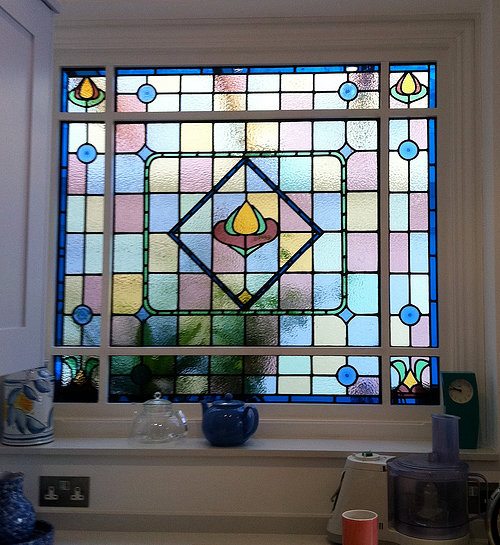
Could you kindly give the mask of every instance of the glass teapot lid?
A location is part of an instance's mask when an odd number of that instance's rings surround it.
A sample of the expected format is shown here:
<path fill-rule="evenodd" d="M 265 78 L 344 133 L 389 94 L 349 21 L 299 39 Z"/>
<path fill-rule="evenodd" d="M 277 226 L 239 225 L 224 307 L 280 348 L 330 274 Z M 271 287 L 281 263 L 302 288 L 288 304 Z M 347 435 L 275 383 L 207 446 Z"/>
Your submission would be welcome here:
<path fill-rule="evenodd" d="M 145 402 L 143 404 L 144 411 L 148 412 L 157 413 L 162 413 L 169 414 L 173 413 L 172 403 L 166 399 L 162 399 L 162 394 L 158 390 L 154 395 L 153 399 L 148 400 Z"/>

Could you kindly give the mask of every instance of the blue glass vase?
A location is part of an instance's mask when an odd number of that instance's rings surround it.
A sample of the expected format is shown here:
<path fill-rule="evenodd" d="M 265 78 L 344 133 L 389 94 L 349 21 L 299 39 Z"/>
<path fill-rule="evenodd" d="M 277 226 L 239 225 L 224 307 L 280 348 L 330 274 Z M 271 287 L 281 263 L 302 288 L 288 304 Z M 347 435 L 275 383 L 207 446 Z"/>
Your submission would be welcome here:
<path fill-rule="evenodd" d="M 32 503 L 24 496 L 23 490 L 24 474 L 19 473 L 4 472 L 0 474 L 0 545 L 6 545 L 26 541 L 32 534 L 35 526 L 36 516 Z"/>

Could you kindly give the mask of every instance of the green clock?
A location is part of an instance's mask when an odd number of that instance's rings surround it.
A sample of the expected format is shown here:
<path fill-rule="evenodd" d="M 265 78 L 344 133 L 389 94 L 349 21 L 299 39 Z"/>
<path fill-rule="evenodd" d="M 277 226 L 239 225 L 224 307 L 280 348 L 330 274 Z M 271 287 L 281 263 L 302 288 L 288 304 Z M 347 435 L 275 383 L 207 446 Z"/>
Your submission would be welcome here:
<path fill-rule="evenodd" d="M 462 449 L 475 449 L 478 445 L 479 417 L 479 404 L 477 383 L 475 373 L 471 372 L 441 372 L 442 379 L 443 399 L 446 414 L 456 415 L 460 417 L 459 426 L 459 447 Z"/>

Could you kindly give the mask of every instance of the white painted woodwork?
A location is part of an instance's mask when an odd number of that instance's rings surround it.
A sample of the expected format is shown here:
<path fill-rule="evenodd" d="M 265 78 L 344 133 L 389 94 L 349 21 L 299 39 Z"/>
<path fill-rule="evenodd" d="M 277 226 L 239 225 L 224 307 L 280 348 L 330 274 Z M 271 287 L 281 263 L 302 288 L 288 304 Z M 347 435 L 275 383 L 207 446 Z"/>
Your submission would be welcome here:
<path fill-rule="evenodd" d="M 46 258 L 48 217 L 47 208 L 50 173 L 51 125 L 50 110 L 52 57 L 51 40 L 53 11 L 41 0 L 0 0 L 0 118 L 1 122 L 0 157 L 0 375 L 38 366 L 44 362 L 44 316 L 46 285 Z"/>

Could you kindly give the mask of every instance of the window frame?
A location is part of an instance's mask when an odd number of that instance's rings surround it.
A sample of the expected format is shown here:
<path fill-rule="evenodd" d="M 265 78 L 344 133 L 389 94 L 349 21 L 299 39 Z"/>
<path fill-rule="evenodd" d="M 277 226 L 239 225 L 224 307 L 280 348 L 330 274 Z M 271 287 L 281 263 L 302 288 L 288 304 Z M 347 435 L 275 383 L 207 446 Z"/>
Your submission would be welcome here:
<path fill-rule="evenodd" d="M 166 22 L 152 23 L 146 32 L 129 24 L 107 27 L 97 24 L 91 29 L 85 25 L 77 26 L 77 35 L 63 32 L 56 44 L 54 89 L 59 89 L 60 67 L 100 65 L 106 67 L 108 93 L 114 85 L 112 68 L 133 65 L 161 65 L 166 66 L 300 64 L 348 62 L 376 62 L 381 64 L 381 89 L 389 62 L 436 61 L 438 68 L 438 109 L 424 111 L 428 117 L 440 117 L 437 125 L 438 181 L 438 248 L 439 254 L 440 346 L 434 353 L 439 353 L 441 370 L 474 370 L 477 374 L 480 392 L 485 392 L 488 373 L 484 358 L 483 281 L 481 231 L 482 196 L 469 181 L 478 166 L 474 151 L 467 157 L 460 150 L 478 150 L 480 145 L 472 129 L 476 126 L 474 92 L 478 85 L 474 65 L 476 54 L 473 20 L 435 19 L 426 21 L 410 21 L 402 25 L 381 22 L 365 23 L 363 32 L 370 35 L 370 45 L 363 40 L 358 44 L 351 37 L 361 23 L 339 22 L 334 19 L 277 21 L 262 20 L 260 27 L 245 20 L 233 21 L 188 22 L 184 25 Z M 440 409 L 436 406 L 419 406 L 403 407 L 390 405 L 389 355 L 410 355 L 415 349 L 390 348 L 387 341 L 388 331 L 381 327 L 382 383 L 382 405 L 259 405 L 262 435 L 272 437 L 340 437 L 428 438 L 430 415 Z M 99 404 L 58 404 L 55 418 L 104 422 L 107 418 L 130 418 L 133 406 L 106 403 L 108 380 L 101 369 Z M 388 138 L 388 118 L 406 117 L 407 110 L 388 110 L 386 96 L 381 92 L 380 141 Z M 73 353 L 70 347 L 52 347 L 51 325 L 54 319 L 54 281 L 48 287 L 48 353 Z M 482 444 L 491 444 L 492 439 L 487 422 L 488 407 L 493 400 L 481 398 Z M 59 114 L 59 99 L 55 97 L 55 120 L 98 121 L 94 114 Z M 107 113 L 99 119 L 132 121 L 141 119 L 144 114 Z M 51 218 L 57 218 L 58 169 L 54 168 Z M 195 403 L 182 406 L 190 420 L 199 422 L 201 410 Z M 51 242 L 49 279 L 55 278 L 55 225 Z M 307 112 L 309 119 L 342 116 L 338 111 Z M 379 177 L 381 181 L 388 176 L 388 158 L 381 153 Z M 180 120 L 183 113 L 153 114 L 155 120 Z M 387 251 L 387 226 L 381 226 L 380 254 Z M 387 216 L 387 195 L 380 193 L 380 217 Z M 90 52 L 79 49 L 90 34 L 95 38 Z M 107 153 L 106 168 L 108 185 L 112 169 L 112 153 Z M 387 295 L 388 275 L 381 260 L 381 278 Z M 381 314 L 388 315 L 388 297 L 381 296 Z M 108 130 L 106 145 L 112 151 L 114 133 Z M 279 118 L 296 118 L 296 112 L 279 112 Z M 78 353 L 94 354 L 96 349 L 78 347 Z M 111 202 L 108 195 L 104 213 L 109 219 Z M 210 112 L 197 115 L 199 119 L 216 119 Z M 346 348 L 332 349 L 327 347 L 323 353 L 341 353 Z M 58 148 L 56 144 L 54 166 L 58 166 Z M 109 256 L 109 240 L 104 246 L 104 254 Z M 359 117 L 366 117 L 367 110 L 358 110 Z M 366 348 L 355 352 L 368 354 L 373 350 Z M 175 353 L 173 347 L 157 351 Z M 266 353 L 266 349 L 258 347 L 254 353 Z M 140 354 L 141 347 L 127 350 Z M 472 323 L 468 317 L 471 313 L 477 318 Z M 451 93 L 459 84 L 462 91 Z M 423 40 L 419 32 L 423 27 L 425 31 Z M 109 337 L 105 325 L 103 338 Z M 139 44 L 134 50 L 130 43 Z"/>

